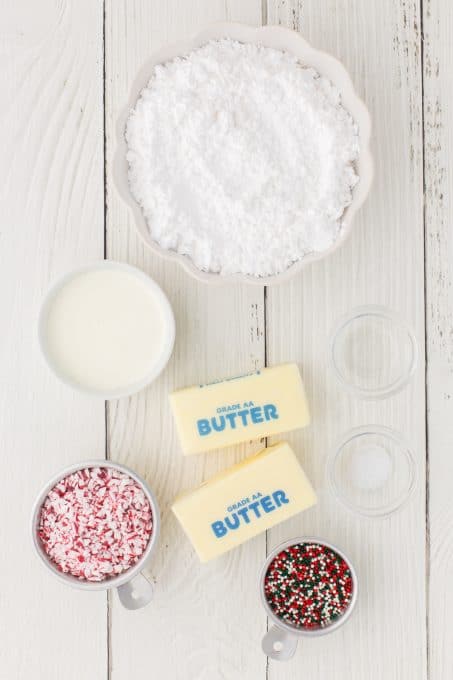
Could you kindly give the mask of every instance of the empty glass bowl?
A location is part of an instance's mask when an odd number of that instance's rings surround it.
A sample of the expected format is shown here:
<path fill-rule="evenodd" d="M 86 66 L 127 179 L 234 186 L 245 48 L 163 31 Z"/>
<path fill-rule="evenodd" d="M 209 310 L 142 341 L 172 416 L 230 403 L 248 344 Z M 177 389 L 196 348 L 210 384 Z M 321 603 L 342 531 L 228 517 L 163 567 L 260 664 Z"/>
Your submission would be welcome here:
<path fill-rule="evenodd" d="M 417 343 L 414 334 L 407 324 L 396 314 L 384 307 L 373 306 L 355 308 L 350 314 L 342 318 L 334 329 L 331 339 L 331 363 L 336 377 L 345 388 L 365 399 L 378 399 L 390 396 L 402 389 L 409 381 L 416 368 L 417 362 Z"/>
<path fill-rule="evenodd" d="M 399 433 L 384 427 L 371 426 L 350 431 L 328 460 L 328 474 L 330 486 L 336 498 L 353 511 L 361 515 L 372 517 L 381 517 L 389 515 L 401 507 L 409 497 L 415 485 L 416 474 L 413 456 L 407 444 Z"/>

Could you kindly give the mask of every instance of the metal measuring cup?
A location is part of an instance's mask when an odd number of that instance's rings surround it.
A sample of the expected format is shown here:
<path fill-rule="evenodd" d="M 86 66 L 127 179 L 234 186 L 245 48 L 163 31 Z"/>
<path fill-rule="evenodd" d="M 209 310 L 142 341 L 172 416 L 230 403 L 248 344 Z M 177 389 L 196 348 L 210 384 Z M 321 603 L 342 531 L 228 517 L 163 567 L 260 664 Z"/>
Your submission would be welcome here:
<path fill-rule="evenodd" d="M 328 634 L 336 630 L 345 623 L 352 613 L 356 603 L 358 594 L 358 581 L 357 574 L 348 557 L 334 545 L 316 537 L 299 537 L 287 541 L 276 547 L 267 558 L 260 575 L 260 594 L 263 605 L 270 620 L 273 624 L 262 640 L 262 648 L 265 654 L 274 660 L 285 661 L 293 657 L 300 637 L 316 637 Z M 286 623 L 275 614 L 268 603 L 265 593 L 265 579 L 269 566 L 279 553 L 289 547 L 303 543 L 315 543 L 330 549 L 339 555 L 347 563 L 352 579 L 352 596 L 348 607 L 343 614 L 330 625 L 322 628 L 314 629 L 301 629 Z"/>
<path fill-rule="evenodd" d="M 39 494 L 33 506 L 31 521 L 31 532 L 33 544 L 40 560 L 52 574 L 65 584 L 79 589 L 91 591 L 108 590 L 112 588 L 116 588 L 121 602 L 124 607 L 131 610 L 142 608 L 150 602 L 153 596 L 153 587 L 149 580 L 141 573 L 152 554 L 156 545 L 160 529 L 160 515 L 158 505 L 153 493 L 144 480 L 128 467 L 109 461 L 99 459 L 86 461 L 67 467 L 48 481 Z M 39 521 L 41 508 L 50 490 L 62 479 L 79 470 L 94 467 L 109 468 L 117 470 L 127 475 L 136 481 L 142 488 L 149 502 L 153 519 L 153 526 L 151 536 L 147 546 L 139 560 L 128 570 L 118 575 L 99 582 L 93 582 L 81 580 L 71 575 L 61 572 L 48 556 L 45 551 L 38 536 Z"/>

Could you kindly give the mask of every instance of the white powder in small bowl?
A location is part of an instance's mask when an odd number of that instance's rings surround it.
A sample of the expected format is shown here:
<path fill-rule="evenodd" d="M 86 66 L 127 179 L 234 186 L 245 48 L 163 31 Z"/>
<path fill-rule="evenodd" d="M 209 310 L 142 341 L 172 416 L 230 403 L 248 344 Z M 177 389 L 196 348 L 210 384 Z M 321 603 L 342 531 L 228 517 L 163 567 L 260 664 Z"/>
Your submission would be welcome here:
<path fill-rule="evenodd" d="M 200 270 L 224 274 L 238 273 L 259 277 L 281 273 L 308 254 L 326 250 L 334 243 L 341 229 L 342 214 L 352 200 L 352 189 L 358 179 L 353 166 L 359 151 L 358 127 L 341 104 L 339 91 L 330 82 L 311 68 L 304 68 L 291 53 L 225 39 L 211 42 L 187 55 L 156 67 L 128 120 L 126 134 L 131 192 L 143 211 L 152 239 L 163 248 L 188 256 Z"/>

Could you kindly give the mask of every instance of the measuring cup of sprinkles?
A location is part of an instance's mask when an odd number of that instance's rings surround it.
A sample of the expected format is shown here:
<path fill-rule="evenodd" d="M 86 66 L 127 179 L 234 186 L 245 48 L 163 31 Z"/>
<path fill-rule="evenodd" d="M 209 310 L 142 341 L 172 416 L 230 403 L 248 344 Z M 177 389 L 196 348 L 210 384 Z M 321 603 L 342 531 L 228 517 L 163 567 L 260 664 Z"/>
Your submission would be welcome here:
<path fill-rule="evenodd" d="M 49 481 L 39 495 L 33 508 L 31 528 L 33 541 L 38 555 L 47 568 L 58 578 L 69 585 L 86 590 L 100 590 L 116 588 L 121 602 L 127 609 L 138 609 L 149 603 L 154 592 L 149 581 L 140 573 L 151 556 L 157 541 L 160 523 L 159 510 L 153 494 L 143 479 L 127 467 L 108 461 L 93 460 L 71 466 Z"/>
<path fill-rule="evenodd" d="M 263 568 L 260 581 L 261 596 L 264 606 L 273 625 L 264 637 L 262 643 L 263 651 L 270 657 L 276 660 L 289 660 L 295 653 L 299 636 L 318 636 L 332 632 L 342 625 L 350 616 L 357 600 L 358 586 L 356 573 L 350 562 L 339 549 L 317 538 L 297 538 L 286 542 L 275 549 L 269 556 Z"/>

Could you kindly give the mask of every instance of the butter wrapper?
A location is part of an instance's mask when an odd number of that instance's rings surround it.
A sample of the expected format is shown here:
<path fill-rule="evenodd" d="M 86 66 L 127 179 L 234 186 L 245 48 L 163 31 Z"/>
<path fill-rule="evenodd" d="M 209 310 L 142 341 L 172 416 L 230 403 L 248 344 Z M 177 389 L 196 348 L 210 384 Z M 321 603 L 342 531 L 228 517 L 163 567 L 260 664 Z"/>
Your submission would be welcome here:
<path fill-rule="evenodd" d="M 184 455 L 191 454 L 229 446 L 242 442 L 286 432 L 306 426 L 310 421 L 309 410 L 301 376 L 297 364 L 285 364 L 263 369 L 252 374 L 236 377 L 205 385 L 196 386 L 173 392 L 169 397 Z"/>

